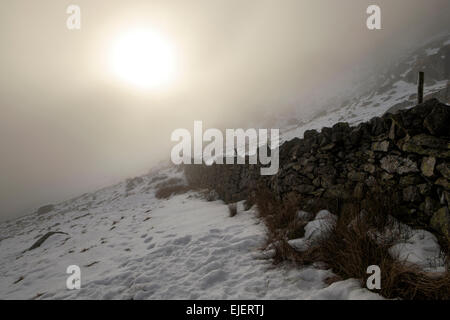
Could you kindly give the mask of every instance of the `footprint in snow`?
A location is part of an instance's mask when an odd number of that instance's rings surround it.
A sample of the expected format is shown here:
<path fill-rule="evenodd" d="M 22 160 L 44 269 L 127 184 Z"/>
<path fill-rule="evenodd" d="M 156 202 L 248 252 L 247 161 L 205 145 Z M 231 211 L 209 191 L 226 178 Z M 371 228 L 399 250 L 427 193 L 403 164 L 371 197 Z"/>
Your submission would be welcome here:
<path fill-rule="evenodd" d="M 184 245 L 188 244 L 191 240 L 192 237 L 189 235 L 184 237 L 183 237 L 175 239 L 174 241 L 173 239 L 173 244 L 178 245 Z"/>
<path fill-rule="evenodd" d="M 153 240 L 153 237 L 149 236 L 151 237 L 149 237 L 143 241 L 145 242 L 143 243 L 148 243 Z"/>

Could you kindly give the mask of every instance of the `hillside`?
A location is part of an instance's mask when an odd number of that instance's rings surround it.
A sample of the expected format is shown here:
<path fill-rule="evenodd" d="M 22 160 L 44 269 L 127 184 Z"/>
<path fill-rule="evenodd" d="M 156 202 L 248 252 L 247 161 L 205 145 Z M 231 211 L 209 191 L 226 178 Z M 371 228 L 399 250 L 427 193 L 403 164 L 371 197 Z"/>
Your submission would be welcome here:
<path fill-rule="evenodd" d="M 288 265 L 278 268 L 273 268 L 270 258 L 271 251 L 261 251 L 266 238 L 265 227 L 253 210 L 245 212 L 239 206 L 239 214 L 233 218 L 229 217 L 227 206 L 221 201 L 208 202 L 200 193 L 190 192 L 164 200 L 155 198 L 155 191 L 159 184 L 175 183 L 173 179 L 183 179 L 182 173 L 173 168 L 167 168 L 156 173 L 130 180 L 82 197 L 56 205 L 53 211 L 40 215 L 35 214 L 1 224 L 0 229 L 3 238 L 0 243 L 0 299 L 324 299 L 379 298 L 379 296 L 361 288 L 357 281 L 351 279 L 328 286 L 324 280 L 333 277 L 332 271 L 312 266 L 304 269 L 297 269 Z M 66 289 L 66 267 L 74 264 L 81 268 L 81 290 L 70 291 Z M 67 234 L 53 234 L 37 248 L 27 251 L 38 239 L 50 231 L 59 231 Z"/>
<path fill-rule="evenodd" d="M 358 275 L 347 277 L 335 273 L 330 265 L 319 260 L 300 267 L 288 259 L 280 259 L 279 242 L 273 242 L 273 225 L 268 224 L 267 217 L 280 215 L 285 209 L 283 202 L 270 206 L 275 211 L 267 215 L 262 202 L 255 206 L 244 200 L 248 194 L 239 190 L 241 183 L 251 181 L 251 175 L 243 175 L 246 166 L 222 166 L 219 170 L 221 176 L 206 174 L 206 179 L 213 182 L 199 186 L 191 180 L 194 175 L 187 170 L 187 181 L 182 169 L 174 167 L 160 168 L 146 175 L 52 206 L 47 206 L 28 216 L 1 224 L 0 258 L 0 298 L 9 299 L 223 299 L 381 299 L 380 295 L 364 288 L 364 279 Z M 425 139 L 424 150 L 440 159 L 429 177 L 439 181 L 422 196 L 417 193 L 407 193 L 403 200 L 426 211 L 415 202 L 427 195 L 435 206 L 437 200 L 434 189 L 446 190 L 445 182 L 448 154 L 448 129 L 442 121 L 448 121 L 448 107 L 433 99 L 406 112 L 395 132 L 394 142 L 386 146 L 381 140 L 373 143 L 371 134 L 381 138 L 386 127 L 378 117 L 366 124 L 367 136 L 362 135 L 349 146 L 375 149 L 373 163 L 377 166 L 384 153 L 399 154 L 395 149 L 405 127 L 413 135 L 420 134 L 421 126 L 414 125 L 416 118 L 428 117 L 436 112 L 444 112 L 445 116 L 432 117 L 425 127 L 440 138 Z M 322 198 L 317 191 L 306 187 L 306 169 L 301 157 L 291 157 L 298 151 L 313 156 L 305 148 L 323 147 L 315 153 L 319 168 L 329 168 L 321 162 L 332 159 L 325 155 L 335 148 L 345 148 L 350 127 L 346 124 L 338 124 L 320 134 L 308 131 L 303 140 L 296 139 L 282 146 L 280 174 L 271 178 L 273 189 L 282 194 L 288 194 L 287 187 L 302 194 L 309 194 L 309 200 Z M 414 228 L 396 221 L 395 225 L 404 231 L 398 239 L 389 243 L 385 249 L 392 262 L 405 261 L 438 279 L 446 270 L 446 263 L 437 236 L 427 230 Z M 335 228 L 339 207 L 310 205 L 309 212 L 291 210 L 295 224 L 300 223 L 303 233 L 294 233 L 287 238 L 289 249 L 300 254 L 322 239 L 330 236 L 329 228 Z M 347 189 L 332 188 L 332 184 L 340 181 L 362 187 L 361 192 L 367 192 L 359 172 L 348 173 L 339 169 L 346 178 L 332 178 L 326 171 L 318 170 L 322 191 L 332 196 L 341 193 Z M 383 170 L 390 172 L 391 182 L 398 179 L 406 173 L 410 173 L 409 183 L 420 184 L 413 179 L 420 179 L 430 169 L 411 164 L 412 160 L 393 167 L 375 167 L 375 171 L 385 176 Z M 81 268 L 82 289 L 70 291 L 65 288 L 67 267 L 74 264 Z M 237 214 L 230 215 L 232 210 L 219 197 L 229 202 L 237 201 Z M 238 180 L 233 180 L 236 175 L 228 172 L 239 168 Z M 437 220 L 438 225 L 445 229 L 445 220 Z M 295 160 L 300 166 L 292 165 L 290 158 Z M 409 149 L 405 152 L 415 153 L 418 149 Z M 294 176 L 290 170 L 301 170 Z M 444 139 L 447 144 L 434 144 Z M 399 213 L 398 218 L 407 222 L 403 216 Z M 275 225 L 277 234 L 282 230 Z"/>
<path fill-rule="evenodd" d="M 356 125 L 373 117 L 381 116 L 388 111 L 393 112 L 400 109 L 414 106 L 417 101 L 417 76 L 419 71 L 425 71 L 425 88 L 424 93 L 425 99 L 437 98 L 444 103 L 450 104 L 450 86 L 449 82 L 450 76 L 450 35 L 444 35 L 426 43 L 391 65 L 385 65 L 383 69 L 376 71 L 375 75 L 365 81 L 341 96 L 328 100 L 317 106 L 317 110 L 324 110 L 311 119 L 279 119 L 278 124 L 283 129 L 283 135 L 285 142 L 295 137 L 302 137 L 304 132 L 311 129 L 319 130 L 323 127 L 329 127 L 339 122 L 347 122 L 351 125 Z M 297 122 L 301 124 L 289 126 L 285 123 Z"/>
<path fill-rule="evenodd" d="M 434 39 L 357 88 L 336 107 L 307 121 L 294 120 L 295 125 L 286 125 L 286 119 L 278 119 L 282 132 L 280 171 L 276 176 L 265 178 L 259 176 L 257 166 L 188 166 L 184 167 L 166 166 L 155 168 L 148 174 L 54 205 L 43 206 L 31 215 L 0 223 L 0 299 L 381 299 L 385 297 L 408 297 L 409 292 L 372 292 L 365 288 L 366 267 L 370 263 L 362 259 L 361 269 L 347 273 L 336 267 L 320 246 L 330 239 L 337 243 L 336 235 L 348 236 L 338 226 L 345 225 L 345 231 L 356 224 L 353 220 L 340 223 L 347 206 L 352 203 L 358 219 L 376 207 L 389 222 L 380 229 L 364 230 L 364 241 L 389 238 L 381 251 L 391 266 L 407 266 L 408 275 L 418 273 L 431 284 L 440 277 L 448 278 L 449 202 L 449 108 L 450 37 Z M 81 269 L 81 290 L 66 290 L 66 268 L 77 264 Z M 419 70 L 426 71 L 425 104 L 416 107 L 416 77 Z M 438 290 L 424 294 L 450 293 L 446 279 Z M 418 281 L 414 277 L 404 280 L 401 273 L 398 279 L 410 285 Z M 379 205 L 374 204 L 379 198 L 374 197 L 380 189 L 385 191 Z M 237 203 L 237 215 L 232 214 L 229 204 Z M 268 188 L 268 195 L 259 188 L 261 183 Z M 301 202 L 292 205 L 292 196 Z M 340 247 L 343 253 L 350 252 L 347 247 Z"/>

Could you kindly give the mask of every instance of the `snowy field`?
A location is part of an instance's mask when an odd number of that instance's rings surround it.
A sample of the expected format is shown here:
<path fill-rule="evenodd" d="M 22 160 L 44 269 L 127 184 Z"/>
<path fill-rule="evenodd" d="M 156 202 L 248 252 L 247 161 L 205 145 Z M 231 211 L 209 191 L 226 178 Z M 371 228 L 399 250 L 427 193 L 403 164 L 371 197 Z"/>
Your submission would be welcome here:
<path fill-rule="evenodd" d="M 270 260 L 270 250 L 263 252 L 266 230 L 254 208 L 244 212 L 242 204 L 238 205 L 238 215 L 230 218 L 227 206 L 221 201 L 208 202 L 198 193 L 191 192 L 164 200 L 157 200 L 154 195 L 156 183 L 152 174 L 133 182 L 126 182 L 57 205 L 54 211 L 41 215 L 36 214 L 1 224 L 0 229 L 3 238 L 0 242 L 0 299 L 382 299 L 379 295 L 362 288 L 357 280 L 351 279 L 326 285 L 324 280 L 334 276 L 332 272 L 319 266 L 300 268 L 289 265 L 273 266 Z M 392 248 L 394 254 L 404 259 L 428 268 L 431 260 L 437 261 L 440 249 L 434 237 L 425 231 L 413 231 L 410 238 Z M 332 217 L 330 213 L 320 213 L 307 225 L 305 239 L 292 240 L 293 247 L 310 242 L 321 232 L 322 216 Z M 69 265 L 78 265 L 81 269 L 81 290 L 68 290 L 66 286 L 66 270 Z M 67 234 L 52 234 L 39 248 L 28 250 L 40 237 L 50 231 L 59 231 Z M 171 168 L 155 176 L 183 177 Z M 437 262 L 435 271 L 442 271 L 442 264 Z"/>
<path fill-rule="evenodd" d="M 235 217 L 229 217 L 227 206 L 220 201 L 208 202 L 195 193 L 189 193 L 173 197 L 169 200 L 159 200 L 154 197 L 154 184 L 150 176 L 144 176 L 132 190 L 124 183 L 58 205 L 54 211 L 41 216 L 32 215 L 13 221 L 2 223 L 0 229 L 3 239 L 0 243 L 0 299 L 380 299 L 378 295 L 360 287 L 356 280 L 346 280 L 327 286 L 323 280 L 334 275 L 331 271 L 311 267 L 300 269 L 288 265 L 273 267 L 267 253 L 260 250 L 265 240 L 265 228 L 253 210 L 239 212 Z M 81 269 L 81 290 L 68 290 L 66 286 L 66 268 L 70 265 L 78 265 Z M 37 239 L 49 231 L 60 231 L 68 234 L 53 234 L 38 248 L 26 252 Z"/>

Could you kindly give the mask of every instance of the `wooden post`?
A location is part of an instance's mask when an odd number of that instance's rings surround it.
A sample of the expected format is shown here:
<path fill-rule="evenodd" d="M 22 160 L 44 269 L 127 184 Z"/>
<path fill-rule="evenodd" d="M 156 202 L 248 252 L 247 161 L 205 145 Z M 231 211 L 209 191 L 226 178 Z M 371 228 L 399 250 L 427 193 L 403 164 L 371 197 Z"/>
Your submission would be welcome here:
<path fill-rule="evenodd" d="M 423 102 L 424 84 L 424 72 L 420 71 L 419 73 L 418 88 L 418 104 L 424 103 Z"/>

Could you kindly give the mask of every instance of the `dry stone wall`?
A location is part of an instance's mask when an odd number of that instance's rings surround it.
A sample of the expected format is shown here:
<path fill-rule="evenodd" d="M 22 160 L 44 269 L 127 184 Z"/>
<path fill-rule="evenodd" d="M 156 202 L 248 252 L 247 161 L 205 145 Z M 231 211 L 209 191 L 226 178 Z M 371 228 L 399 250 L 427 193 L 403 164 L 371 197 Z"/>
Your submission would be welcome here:
<path fill-rule="evenodd" d="M 302 198 L 306 203 L 319 200 L 346 200 L 363 201 L 369 193 L 382 190 L 398 197 L 399 201 L 397 217 L 407 223 L 428 227 L 450 238 L 450 107 L 433 99 L 407 110 L 401 110 L 394 114 L 389 113 L 372 119 L 355 127 L 351 127 L 346 123 L 337 123 L 331 128 L 324 128 L 319 132 L 312 130 L 305 132 L 303 139 L 296 138 L 280 146 L 280 168 L 278 174 L 271 176 L 261 176 L 259 165 L 186 165 L 184 169 L 188 181 L 192 186 L 213 189 L 226 203 L 247 199 L 259 184 L 266 186 L 280 199 L 293 194 Z"/>

